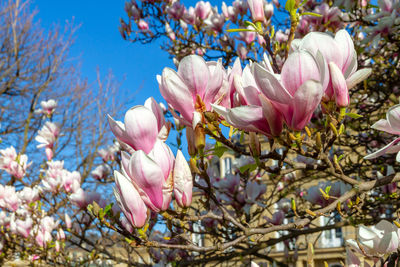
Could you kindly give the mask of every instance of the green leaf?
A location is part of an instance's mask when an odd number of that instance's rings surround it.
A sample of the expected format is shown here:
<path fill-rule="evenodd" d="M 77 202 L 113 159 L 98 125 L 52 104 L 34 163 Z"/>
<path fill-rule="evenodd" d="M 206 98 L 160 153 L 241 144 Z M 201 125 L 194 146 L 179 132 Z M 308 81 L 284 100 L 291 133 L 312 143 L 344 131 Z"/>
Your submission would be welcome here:
<path fill-rule="evenodd" d="M 311 12 L 305 12 L 301 14 L 301 16 L 308 15 L 318 17 L 322 17 L 322 15 L 317 13 Z"/>
<path fill-rule="evenodd" d="M 111 211 L 113 204 L 114 203 L 111 203 L 107 205 L 104 209 L 104 214 L 106 215 Z"/>
<path fill-rule="evenodd" d="M 331 186 L 327 186 L 325 189 L 326 194 L 330 194 L 329 193 L 331 189 Z"/>
<path fill-rule="evenodd" d="M 270 38 L 272 39 L 274 37 L 275 33 L 275 27 L 273 26 L 271 27 L 271 31 Z"/>
<path fill-rule="evenodd" d="M 215 155 L 220 158 L 227 150 L 228 150 L 230 149 L 226 147 L 221 145 L 222 146 L 215 147 L 214 150 L 214 155 Z"/>
<path fill-rule="evenodd" d="M 285 5 L 285 9 L 290 13 L 294 12 L 292 11 L 295 10 L 295 0 L 287 0 L 286 4 Z"/>
<path fill-rule="evenodd" d="M 364 116 L 354 113 L 346 113 L 345 115 L 350 117 L 354 119 L 357 119 L 362 117 Z"/>
<path fill-rule="evenodd" d="M 243 173 L 247 171 L 251 172 L 257 169 L 257 164 L 255 163 L 253 164 L 248 164 L 240 167 L 239 170 L 242 174 Z"/>
<path fill-rule="evenodd" d="M 300 7 L 304 6 L 307 2 L 309 0 L 303 0 L 301 4 L 300 3 Z"/>
<path fill-rule="evenodd" d="M 253 26 L 251 27 L 256 28 L 256 26 L 253 22 L 249 21 L 244 21 L 244 25 L 247 27 L 248 26 Z"/>
<path fill-rule="evenodd" d="M 344 156 L 344 154 L 342 154 L 338 157 L 338 161 L 340 161 Z"/>

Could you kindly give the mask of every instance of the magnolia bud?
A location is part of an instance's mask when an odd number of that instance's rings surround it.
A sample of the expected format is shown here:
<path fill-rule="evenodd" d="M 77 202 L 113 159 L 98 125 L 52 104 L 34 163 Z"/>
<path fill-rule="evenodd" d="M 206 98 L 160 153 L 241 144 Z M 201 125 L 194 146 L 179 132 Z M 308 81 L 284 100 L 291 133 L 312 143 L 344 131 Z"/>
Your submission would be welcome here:
<path fill-rule="evenodd" d="M 188 147 L 188 152 L 191 157 L 194 157 L 197 153 L 197 152 L 194 139 L 195 139 L 195 134 L 194 130 L 190 127 L 186 127 L 186 135 Z"/>
<path fill-rule="evenodd" d="M 261 147 L 259 139 L 256 133 L 254 132 L 250 132 L 249 135 L 249 145 L 250 151 L 253 157 L 259 157 L 261 153 Z"/>
<path fill-rule="evenodd" d="M 199 126 L 196 126 L 194 133 L 195 138 L 194 139 L 195 146 L 197 150 L 203 150 L 205 146 L 205 135 L 204 128 L 202 126 L 198 125 Z"/>

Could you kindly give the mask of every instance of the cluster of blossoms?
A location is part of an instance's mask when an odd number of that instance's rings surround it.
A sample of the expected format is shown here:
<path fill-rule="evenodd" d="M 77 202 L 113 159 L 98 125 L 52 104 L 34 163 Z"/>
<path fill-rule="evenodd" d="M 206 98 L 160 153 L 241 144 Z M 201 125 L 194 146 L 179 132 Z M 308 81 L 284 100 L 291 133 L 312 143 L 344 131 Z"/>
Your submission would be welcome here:
<path fill-rule="evenodd" d="M 35 138 L 36 141 L 40 143 L 36 148 L 40 148 L 45 147 L 45 152 L 48 160 L 50 160 L 53 158 L 54 154 L 53 150 L 56 140 L 59 136 L 60 132 L 60 130 L 57 124 L 49 121 L 48 120 L 39 132 L 38 130 L 38 134 Z"/>
<path fill-rule="evenodd" d="M 40 211 L 38 208 L 42 194 L 43 189 L 37 186 L 32 188 L 26 187 L 17 192 L 14 186 L 6 186 L 0 185 L 0 224 L 5 235 L 0 239 L 1 247 L 3 246 L 3 242 L 10 242 L 10 234 L 16 235 L 23 239 L 25 243 L 34 242 L 40 247 L 46 247 L 51 244 L 53 237 L 53 231 L 57 230 L 56 236 L 57 240 L 54 244 L 56 251 L 60 251 L 60 244 L 58 240 L 64 240 L 65 236 L 63 229 L 59 226 L 59 222 L 55 221 L 53 217 L 47 215 L 44 210 Z"/>
<path fill-rule="evenodd" d="M 256 204 L 263 207 L 262 201 L 262 197 L 266 190 L 266 186 L 258 177 L 252 181 L 242 182 L 239 174 L 228 174 L 224 177 L 219 177 L 219 175 L 213 175 L 213 168 L 209 167 L 208 171 L 211 181 L 211 183 L 216 190 L 216 197 L 219 202 L 227 206 L 232 206 L 236 210 L 243 210 L 246 214 L 250 214 L 250 209 L 252 205 Z M 205 188 L 207 188 L 207 185 L 205 181 L 201 179 L 198 179 L 198 183 Z"/>
<path fill-rule="evenodd" d="M 165 120 L 163 111 L 160 106 L 152 97 L 145 101 L 145 106 L 135 106 L 126 112 L 124 123 L 116 121 L 109 116 L 109 122 L 111 129 L 121 144 L 126 150 L 121 152 L 122 173 L 117 171 L 114 172 L 116 187 L 114 191 L 118 204 L 128 220 L 133 227 L 141 227 L 145 225 L 148 217 L 148 208 L 155 212 L 163 211 L 169 208 L 173 192 L 178 205 L 182 207 L 187 207 L 191 204 L 192 196 L 192 176 L 189 166 L 180 150 L 179 149 L 175 158 L 171 150 L 165 142 L 169 132 L 170 124 Z"/>
<path fill-rule="evenodd" d="M 28 156 L 24 154 L 18 155 L 14 147 L 10 147 L 2 150 L 0 150 L 0 169 L 5 171 L 14 177 L 18 179 L 22 179 L 25 175 L 28 167 L 32 164 L 28 162 Z"/>
<path fill-rule="evenodd" d="M 310 33 L 302 39 L 297 39 L 293 41 L 291 52 L 283 66 L 280 74 L 275 73 L 267 57 L 260 63 L 251 63 L 242 70 L 240 65 L 237 61 L 231 69 L 224 70 L 220 62 L 205 62 L 201 57 L 194 55 L 185 57 L 179 64 L 178 71 L 166 68 L 158 79 L 161 93 L 171 108 L 179 112 L 182 123 L 195 129 L 198 124 L 203 121 L 202 113 L 213 109 L 221 115 L 228 123 L 237 128 L 252 132 L 256 132 L 269 136 L 277 136 L 281 133 L 283 121 L 291 130 L 300 131 L 308 124 L 314 112 L 319 105 L 321 101 L 335 101 L 338 108 L 346 108 L 349 104 L 349 89 L 368 77 L 370 69 L 357 70 L 357 59 L 352 40 L 345 30 L 340 30 L 334 38 L 325 33 Z"/>
<path fill-rule="evenodd" d="M 17 242 L 15 238 L 17 238 L 34 251 L 35 245 L 44 248 L 54 248 L 57 252 L 61 250 L 62 242 L 65 238 L 65 234 L 60 221 L 55 219 L 57 215 L 49 213 L 46 206 L 46 199 L 62 197 L 66 194 L 74 205 L 82 209 L 86 209 L 86 207 L 94 201 L 103 205 L 100 194 L 95 192 L 85 192 L 81 187 L 81 176 L 79 172 L 75 171 L 71 172 L 64 168 L 64 161 L 53 160 L 54 155 L 53 151 L 55 143 L 60 134 L 60 130 L 57 124 L 50 121 L 46 121 L 42 128 L 38 131 L 35 140 L 40 143 L 37 148 L 45 147 L 45 153 L 48 161 L 40 175 L 41 183 L 33 187 L 25 186 L 19 190 L 20 186 L 16 187 L 12 185 L 0 185 L 0 224 L 3 236 L 0 239 L 0 250 L 7 243 Z M 28 163 L 28 156 L 24 154 L 18 154 L 15 147 L 11 146 L 0 151 L 0 169 L 5 171 L 22 183 L 25 184 L 24 178 L 27 177 L 27 169 L 32 163 Z M 41 102 L 42 110 L 39 112 L 45 114 L 47 118 L 51 118 L 55 110 L 57 103 L 53 100 Z M 67 228 L 71 228 L 72 223 L 67 214 L 65 217 L 65 224 Z M 37 259 L 38 255 L 34 255 L 32 260 Z"/>
<path fill-rule="evenodd" d="M 373 25 L 365 29 L 365 33 L 369 35 L 365 38 L 364 42 L 368 42 L 372 41 L 372 46 L 377 46 L 377 45 L 381 38 L 387 37 L 390 34 L 394 33 L 400 29 L 400 2 L 396 0 L 378 0 L 379 11 L 371 10 L 369 15 L 364 18 L 368 21 Z"/>
<path fill-rule="evenodd" d="M 266 43 L 262 37 L 254 32 L 250 33 L 244 32 L 234 38 L 229 35 L 224 33 L 224 28 L 227 23 L 243 25 L 243 21 L 250 17 L 263 24 L 268 25 L 274 12 L 274 5 L 266 1 L 251 1 L 235 0 L 230 7 L 223 1 L 220 13 L 217 6 L 213 7 L 211 3 L 207 1 L 200 1 L 196 3 L 195 7 L 187 7 L 179 1 L 163 1 L 160 6 L 164 13 L 167 14 L 167 19 L 164 23 L 165 29 L 165 35 L 169 37 L 172 41 L 175 41 L 178 27 L 182 29 L 186 32 L 190 29 L 203 33 L 209 37 L 222 36 L 218 41 L 223 48 L 232 47 L 236 50 L 241 58 L 245 59 L 247 54 L 251 49 L 251 44 L 256 38 L 260 44 Z M 135 0 L 126 3 L 125 8 L 130 20 L 134 21 L 141 32 L 146 35 L 151 36 L 153 35 L 150 28 L 155 25 L 149 25 L 145 18 L 146 16 L 145 8 L 155 3 L 147 1 L 140 6 Z M 131 34 L 130 23 L 122 22 L 121 32 L 125 38 Z M 207 51 L 202 47 L 193 47 L 184 53 L 187 54 L 196 53 L 202 55 Z M 239 44 L 235 45 L 235 40 L 241 41 Z"/>

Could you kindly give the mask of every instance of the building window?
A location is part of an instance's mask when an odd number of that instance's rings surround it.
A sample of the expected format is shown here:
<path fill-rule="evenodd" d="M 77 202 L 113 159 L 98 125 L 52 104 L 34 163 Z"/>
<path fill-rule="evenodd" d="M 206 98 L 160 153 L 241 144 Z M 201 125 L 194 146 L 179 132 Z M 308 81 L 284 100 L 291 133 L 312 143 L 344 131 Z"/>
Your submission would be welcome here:
<path fill-rule="evenodd" d="M 321 246 L 325 248 L 336 247 L 341 247 L 343 244 L 343 233 L 341 228 L 335 228 L 337 229 L 332 229 L 323 231 L 321 237 Z M 330 214 L 334 217 L 329 217 L 321 216 L 321 226 L 332 225 L 338 222 L 340 222 L 340 216 L 337 212 Z"/>
<path fill-rule="evenodd" d="M 228 157 L 227 157 L 223 159 L 223 168 L 221 168 L 222 170 L 222 176 L 224 177 L 229 174 L 232 174 L 232 158 Z"/>

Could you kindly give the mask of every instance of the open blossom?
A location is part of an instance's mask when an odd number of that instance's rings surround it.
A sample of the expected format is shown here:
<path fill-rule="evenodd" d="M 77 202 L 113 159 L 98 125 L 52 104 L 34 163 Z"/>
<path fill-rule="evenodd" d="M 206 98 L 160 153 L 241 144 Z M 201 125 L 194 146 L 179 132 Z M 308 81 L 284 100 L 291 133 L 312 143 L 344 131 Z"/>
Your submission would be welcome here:
<path fill-rule="evenodd" d="M 263 94 L 270 100 L 271 104 L 281 112 L 288 127 L 293 130 L 300 131 L 307 125 L 310 120 L 313 113 L 320 103 L 327 81 L 327 70 L 321 54 L 318 53 L 316 57 L 304 50 L 299 50 L 290 54 L 283 66 L 280 76 L 276 75 L 271 68 L 266 68 L 255 62 L 254 71 L 254 77 L 257 84 Z"/>
<path fill-rule="evenodd" d="M 57 124 L 47 121 L 40 131 L 38 131 L 38 134 L 35 138 L 36 141 L 40 143 L 37 147 L 38 148 L 46 147 L 45 148 L 46 155 L 48 160 L 51 160 L 53 157 L 53 147 L 56 140 L 60 133 L 60 130 Z"/>
<path fill-rule="evenodd" d="M 70 191 L 74 192 L 80 188 L 81 180 L 81 175 L 79 172 L 75 171 L 72 172 L 66 171 L 63 174 L 63 179 L 62 177 L 63 183 L 63 185 L 66 192 L 70 192 Z"/>
<path fill-rule="evenodd" d="M 63 175 L 64 177 L 66 171 L 63 166 L 64 166 L 64 162 L 62 161 L 47 161 L 48 168 L 45 172 L 45 175 L 42 181 L 43 187 L 45 190 L 53 192 L 57 192 L 59 189 L 63 184 Z"/>
<path fill-rule="evenodd" d="M 140 196 L 139 193 L 128 177 L 116 171 L 114 172 L 116 187 L 114 190 L 114 194 L 117 200 L 118 204 L 129 222 L 133 227 L 139 228 L 144 226 L 146 222 L 147 218 L 147 208 Z"/>
<path fill-rule="evenodd" d="M 222 83 L 224 78 L 225 72 L 220 61 L 216 62 L 205 62 L 204 59 L 196 55 L 191 55 L 182 59 L 179 65 L 177 72 L 169 68 L 165 68 L 163 71 L 162 76 L 158 76 L 158 80 L 161 94 L 173 109 L 177 110 L 181 114 L 184 125 L 191 126 L 193 122 L 195 112 L 210 111 L 211 109 L 211 104 L 217 101 L 218 94 L 221 89 Z M 204 108 L 199 108 L 199 101 L 203 102 L 205 106 Z"/>
<path fill-rule="evenodd" d="M 120 144 L 117 142 L 114 143 L 114 144 L 104 149 L 104 148 L 101 149 L 97 152 L 99 156 L 103 159 L 104 162 L 112 161 L 115 160 L 115 153 L 119 152 L 120 150 Z"/>
<path fill-rule="evenodd" d="M 271 101 L 264 96 L 261 91 L 255 80 L 250 66 L 246 66 L 241 75 L 235 74 L 234 83 L 236 91 L 235 95 L 241 105 L 237 107 L 229 109 L 221 106 L 213 105 L 214 110 L 220 114 L 228 123 L 237 128 L 253 132 L 256 132 L 264 134 L 268 136 L 275 136 L 280 134 L 282 130 L 282 125 L 283 119 L 280 111 L 272 105 Z"/>
<path fill-rule="evenodd" d="M 174 163 L 174 157 L 169 147 L 159 139 L 154 146 L 153 150 L 148 154 L 146 154 L 141 150 L 134 152 L 131 158 L 126 152 L 122 152 L 122 165 L 124 171 L 138 190 L 141 197 L 148 207 L 154 211 L 166 210 L 170 203 L 172 196 L 173 184 L 172 171 Z"/>
<path fill-rule="evenodd" d="M 334 198 L 326 199 L 324 197 L 321 192 L 321 190 L 325 192 L 326 188 L 330 186 L 329 195 L 330 196 L 336 197 L 336 198 L 341 196 L 346 192 L 351 189 L 351 186 L 340 181 L 341 182 L 335 182 L 333 183 L 329 181 L 328 182 L 320 181 L 317 186 L 313 186 L 309 188 L 308 187 L 307 194 L 304 198 L 311 203 L 315 205 L 319 205 L 323 207 L 326 206 L 331 203 L 335 200 Z"/>
<path fill-rule="evenodd" d="M 94 202 L 98 203 L 100 207 L 104 207 L 105 203 L 100 194 L 96 192 L 92 192 L 84 191 L 81 187 L 74 192 L 74 193 L 69 196 L 69 198 L 73 204 L 82 209 L 86 209 L 86 207 Z"/>
<path fill-rule="evenodd" d="M 27 168 L 32 164 L 28 162 L 28 156 L 24 154 L 20 155 L 17 154 L 14 147 L 10 147 L 2 150 L 0 150 L 0 169 L 4 170 L 7 172 L 11 175 L 19 179 L 21 179 L 25 176 Z"/>
<path fill-rule="evenodd" d="M 0 207 L 4 209 L 7 209 L 12 211 L 16 211 L 20 205 L 20 201 L 14 187 L 12 186 L 4 186 L 0 184 Z"/>
<path fill-rule="evenodd" d="M 357 230 L 357 241 L 351 239 L 346 241 L 346 243 L 356 250 L 358 253 L 362 254 L 366 253 L 367 256 L 372 256 L 379 257 L 384 255 L 390 253 L 397 251 L 399 244 L 399 229 L 394 225 L 390 222 L 385 220 L 381 220 L 377 225 L 368 227 L 360 225 Z"/>
<path fill-rule="evenodd" d="M 400 105 L 395 105 L 388 110 L 386 114 L 386 119 L 382 119 L 377 122 L 370 127 L 377 130 L 385 131 L 392 134 L 400 136 Z M 396 161 L 400 162 L 400 147 L 400 137 L 398 137 L 390 143 L 384 147 L 364 157 L 366 159 L 373 159 L 388 153 L 397 153 Z"/>
<path fill-rule="evenodd" d="M 28 187 L 24 187 L 23 190 L 19 191 L 17 194 L 19 199 L 24 202 L 24 203 L 29 204 L 36 201 L 40 199 L 39 193 L 39 189 L 36 187 L 32 188 Z"/>
<path fill-rule="evenodd" d="M 102 164 L 98 166 L 91 172 L 91 175 L 97 180 L 101 180 L 107 177 L 110 172 L 111 172 L 111 168 L 108 165 Z"/>
<path fill-rule="evenodd" d="M 210 2 L 199 1 L 198 3 L 197 1 L 195 8 L 195 12 L 196 16 L 197 16 L 202 20 L 206 19 L 208 17 L 211 12 L 212 8 Z"/>
<path fill-rule="evenodd" d="M 55 109 L 57 106 L 57 101 L 56 101 L 52 99 L 45 101 L 41 101 L 40 106 L 41 104 L 41 109 L 35 111 L 35 113 L 42 113 L 48 116 L 50 116 L 54 113 Z"/>
<path fill-rule="evenodd" d="M 324 100 L 335 100 L 338 107 L 346 107 L 349 103 L 349 95 L 348 90 L 355 86 L 358 83 L 366 79 L 371 74 L 371 69 L 362 69 L 357 71 L 357 56 L 352 39 L 346 30 L 341 30 L 336 33 L 334 38 L 327 34 L 326 33 L 314 32 L 308 34 L 301 40 L 297 39 L 293 41 L 292 48 L 297 51 L 303 49 L 311 53 L 316 58 L 318 51 L 322 54 L 329 68 L 328 72 L 330 77 L 329 83 L 326 85 Z"/>
<path fill-rule="evenodd" d="M 31 218 L 29 217 L 24 220 L 20 220 L 20 219 L 15 220 L 15 226 L 12 227 L 15 227 L 15 233 L 17 233 L 23 237 L 26 238 L 28 237 L 31 231 L 32 226 L 33 222 Z"/>
<path fill-rule="evenodd" d="M 142 150 L 146 153 L 149 153 L 158 139 L 165 139 L 168 134 L 168 130 L 163 113 L 159 105 L 152 97 L 150 100 L 146 101 L 145 106 L 135 106 L 126 112 L 124 122 L 116 121 L 110 116 L 108 116 L 110 127 L 115 136 L 121 141 L 131 147 L 133 151 Z"/>

